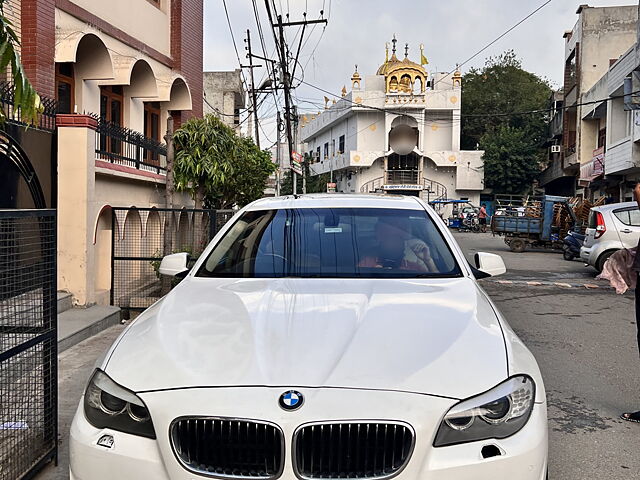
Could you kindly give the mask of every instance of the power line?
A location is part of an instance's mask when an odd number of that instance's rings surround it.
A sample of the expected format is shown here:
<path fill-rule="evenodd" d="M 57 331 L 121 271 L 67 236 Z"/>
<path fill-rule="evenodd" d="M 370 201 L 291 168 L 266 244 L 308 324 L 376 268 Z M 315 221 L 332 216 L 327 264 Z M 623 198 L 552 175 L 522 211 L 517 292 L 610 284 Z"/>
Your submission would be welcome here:
<path fill-rule="evenodd" d="M 239 66 L 242 67 L 242 63 L 237 46 L 230 19 L 227 7 L 226 0 L 222 0 L 227 21 L 234 48 L 238 62 Z M 247 85 L 246 79 L 243 72 L 242 68 L 240 68 L 242 80 L 244 85 L 245 90 L 248 90 Z"/>
<path fill-rule="evenodd" d="M 451 74 L 475 58 L 483 52 L 503 38 L 516 28 L 533 16 L 539 11 L 549 4 L 553 0 L 547 0 L 533 11 L 526 16 L 496 38 L 483 47 L 463 62 L 457 65 L 456 68 L 447 73 L 447 75 L 434 83 L 434 85 L 438 83 Z"/>

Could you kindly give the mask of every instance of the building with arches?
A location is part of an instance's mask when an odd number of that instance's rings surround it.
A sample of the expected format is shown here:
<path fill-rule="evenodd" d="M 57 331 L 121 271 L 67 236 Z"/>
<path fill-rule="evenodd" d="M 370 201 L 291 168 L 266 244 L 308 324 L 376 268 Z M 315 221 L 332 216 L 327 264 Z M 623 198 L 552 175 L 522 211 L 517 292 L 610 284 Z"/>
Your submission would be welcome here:
<path fill-rule="evenodd" d="M 357 68 L 351 79 L 351 92 L 344 86 L 341 98 L 316 115 L 306 115 L 301 118 L 300 137 L 303 143 L 302 150 L 311 160 L 311 174 L 331 173 L 338 192 L 382 192 L 418 195 L 428 201 L 438 199 L 467 199 L 475 204 L 479 203 L 480 194 L 484 189 L 483 151 L 460 151 L 460 123 L 462 75 L 458 70 L 453 74 L 429 73 L 425 67 L 426 59 L 421 45 L 421 64 L 409 59 L 409 45 L 405 46 L 403 59 L 399 58 L 395 36 L 390 53 L 387 44 L 385 60 L 375 74 L 363 77 Z"/>
<path fill-rule="evenodd" d="M 110 291 L 112 238 L 127 242 L 127 235 L 143 235 L 146 230 L 133 220 L 120 223 L 113 218 L 111 207 L 165 207 L 166 165 L 166 147 L 164 139 L 169 117 L 173 120 L 174 129 L 193 116 L 202 116 L 203 90 L 203 0 L 7 0 L 4 6 L 21 40 L 21 57 L 26 75 L 41 96 L 55 99 L 57 103 L 56 132 L 57 141 L 52 163 L 57 165 L 57 199 L 58 221 L 58 289 L 71 292 L 76 305 L 109 304 Z M 193 202 L 185 195 L 176 195 L 174 207 L 192 206 Z M 113 236 L 113 225 L 121 230 Z"/>

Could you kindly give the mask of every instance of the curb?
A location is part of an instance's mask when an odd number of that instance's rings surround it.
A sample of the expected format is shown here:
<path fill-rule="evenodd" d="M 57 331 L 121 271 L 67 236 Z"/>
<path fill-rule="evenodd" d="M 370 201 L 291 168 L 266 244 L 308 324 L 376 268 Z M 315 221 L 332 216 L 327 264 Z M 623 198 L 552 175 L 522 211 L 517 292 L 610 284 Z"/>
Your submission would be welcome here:
<path fill-rule="evenodd" d="M 562 282 L 540 281 L 531 281 L 509 280 L 489 280 L 489 282 L 504 285 L 518 285 L 546 287 L 555 287 L 568 289 L 572 288 L 577 289 L 587 289 L 591 290 L 595 289 L 600 290 L 615 291 L 615 289 L 609 285 L 601 285 L 593 283 L 570 283 Z"/>

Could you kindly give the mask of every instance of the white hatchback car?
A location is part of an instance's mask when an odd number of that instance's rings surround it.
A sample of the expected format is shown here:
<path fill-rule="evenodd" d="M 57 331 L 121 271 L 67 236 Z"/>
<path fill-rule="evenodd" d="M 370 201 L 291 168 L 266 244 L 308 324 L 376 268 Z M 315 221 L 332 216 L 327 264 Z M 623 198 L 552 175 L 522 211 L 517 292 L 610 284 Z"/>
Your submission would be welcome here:
<path fill-rule="evenodd" d="M 637 246 L 640 238 L 640 211 L 636 202 L 624 202 L 595 207 L 590 210 L 588 226 L 585 232 L 586 237 L 580 252 L 581 259 L 586 263 L 601 271 L 606 260 L 614 253 L 623 248 L 633 248 Z"/>
<path fill-rule="evenodd" d="M 476 282 L 476 278 L 505 272 L 501 257 L 483 253 L 476 255 L 476 268 L 468 264 L 458 245 L 431 208 L 415 197 L 334 194 L 264 199 L 245 207 L 220 231 L 188 273 L 186 253 L 163 258 L 161 272 L 185 277 L 173 291 L 134 320 L 98 365 L 83 396 L 71 428 L 71 480 L 181 479 L 218 478 L 227 480 L 362 479 L 494 480 L 498 478 L 544 480 L 547 469 L 547 420 L 545 390 L 536 361 Z"/>

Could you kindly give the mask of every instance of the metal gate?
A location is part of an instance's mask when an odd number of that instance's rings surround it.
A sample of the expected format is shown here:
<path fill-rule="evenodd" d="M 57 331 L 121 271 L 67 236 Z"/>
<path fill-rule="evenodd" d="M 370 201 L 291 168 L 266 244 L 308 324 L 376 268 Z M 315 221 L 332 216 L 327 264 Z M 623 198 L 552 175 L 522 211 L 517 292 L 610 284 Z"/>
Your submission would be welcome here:
<path fill-rule="evenodd" d="M 0 480 L 11 480 L 30 477 L 48 461 L 57 459 L 57 353 L 56 280 L 56 210 L 0 210 Z"/>
<path fill-rule="evenodd" d="M 129 311 L 142 311 L 159 299 L 171 288 L 171 279 L 161 278 L 159 268 L 162 257 L 170 253 L 185 252 L 189 253 L 192 261 L 196 260 L 221 226 L 225 224 L 236 211 L 230 210 L 139 208 L 113 207 L 112 228 L 111 304 L 121 308 L 126 319 Z"/>

